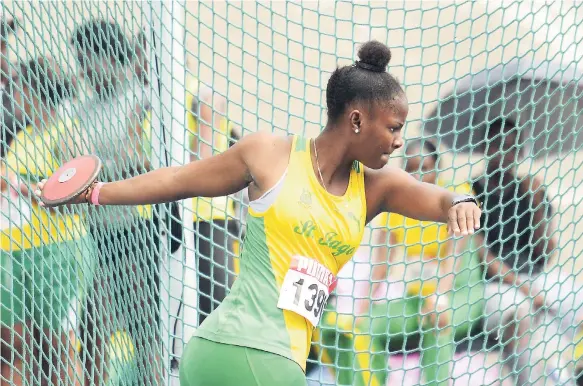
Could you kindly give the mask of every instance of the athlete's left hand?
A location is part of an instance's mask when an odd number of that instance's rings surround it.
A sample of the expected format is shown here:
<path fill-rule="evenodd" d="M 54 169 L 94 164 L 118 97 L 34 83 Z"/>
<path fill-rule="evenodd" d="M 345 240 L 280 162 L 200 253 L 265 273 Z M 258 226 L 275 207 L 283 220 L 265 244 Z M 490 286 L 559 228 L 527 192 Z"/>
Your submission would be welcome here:
<path fill-rule="evenodd" d="M 448 228 L 449 234 L 457 237 L 462 236 L 466 236 L 474 233 L 474 231 L 480 228 L 481 209 L 474 203 L 470 202 L 465 202 L 454 205 L 448 210 Z"/>

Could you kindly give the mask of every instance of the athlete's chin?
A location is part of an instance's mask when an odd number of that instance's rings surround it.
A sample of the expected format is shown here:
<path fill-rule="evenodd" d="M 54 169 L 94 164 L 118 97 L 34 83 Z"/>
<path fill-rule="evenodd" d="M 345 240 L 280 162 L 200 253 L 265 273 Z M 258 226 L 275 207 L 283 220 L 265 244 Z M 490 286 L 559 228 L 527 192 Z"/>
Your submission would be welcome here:
<path fill-rule="evenodd" d="M 364 164 L 371 169 L 375 170 L 382 169 L 389 162 L 390 154 L 386 153 L 384 153 L 373 161 Z"/>

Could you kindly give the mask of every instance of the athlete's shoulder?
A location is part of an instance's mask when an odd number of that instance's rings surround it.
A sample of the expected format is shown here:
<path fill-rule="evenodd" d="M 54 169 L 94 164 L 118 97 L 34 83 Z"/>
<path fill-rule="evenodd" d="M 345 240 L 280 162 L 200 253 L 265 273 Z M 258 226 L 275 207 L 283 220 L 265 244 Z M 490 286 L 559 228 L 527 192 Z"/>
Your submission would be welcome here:
<path fill-rule="evenodd" d="M 275 184 L 281 177 L 287 167 L 290 155 L 293 139 L 285 136 L 277 135 L 267 132 L 256 132 L 244 136 L 228 151 L 240 151 L 243 159 L 247 166 L 253 181 L 254 185 L 258 185 L 255 193 L 262 193 L 255 196 L 258 197 Z M 252 184 L 249 188 L 253 188 Z"/>
<path fill-rule="evenodd" d="M 244 135 L 232 149 L 241 152 L 248 165 L 253 169 L 269 169 L 270 167 L 283 162 L 287 165 L 292 143 L 292 138 L 267 132 L 256 132 Z"/>
<path fill-rule="evenodd" d="M 236 146 L 243 147 L 252 154 L 258 155 L 276 153 L 287 150 L 290 150 L 293 139 L 292 137 L 278 135 L 268 132 L 260 131 L 245 135 L 239 140 Z"/>

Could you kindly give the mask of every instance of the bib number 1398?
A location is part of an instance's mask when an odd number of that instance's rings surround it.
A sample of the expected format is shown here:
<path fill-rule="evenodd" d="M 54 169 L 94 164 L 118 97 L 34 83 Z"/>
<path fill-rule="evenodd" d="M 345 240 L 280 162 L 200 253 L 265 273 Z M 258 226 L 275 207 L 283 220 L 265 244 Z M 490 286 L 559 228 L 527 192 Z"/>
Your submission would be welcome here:
<path fill-rule="evenodd" d="M 292 311 L 306 318 L 315 328 L 318 324 L 335 281 L 335 277 L 331 274 L 329 270 L 314 260 L 303 257 L 294 257 L 291 265 L 283 281 L 278 302 L 278 308 Z"/>

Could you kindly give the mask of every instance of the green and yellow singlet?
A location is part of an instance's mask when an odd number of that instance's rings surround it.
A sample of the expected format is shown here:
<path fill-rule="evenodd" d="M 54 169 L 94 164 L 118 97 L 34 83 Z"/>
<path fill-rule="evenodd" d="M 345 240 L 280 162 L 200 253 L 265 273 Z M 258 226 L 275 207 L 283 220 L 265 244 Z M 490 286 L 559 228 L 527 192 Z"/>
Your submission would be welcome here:
<path fill-rule="evenodd" d="M 196 336 L 217 342 L 254 348 L 281 355 L 296 362 L 304 369 L 309 352 L 313 330 L 318 323 L 330 293 L 334 288 L 338 271 L 351 258 L 360 244 L 366 220 L 366 204 L 363 166 L 355 161 L 350 177 L 348 188 L 343 196 L 335 196 L 329 193 L 320 185 L 312 166 L 310 140 L 294 136 L 288 167 L 279 182 L 259 199 L 251 202 L 248 215 L 246 237 L 243 245 L 240 274 L 230 293 L 217 310 L 210 315 L 196 332 Z"/>

